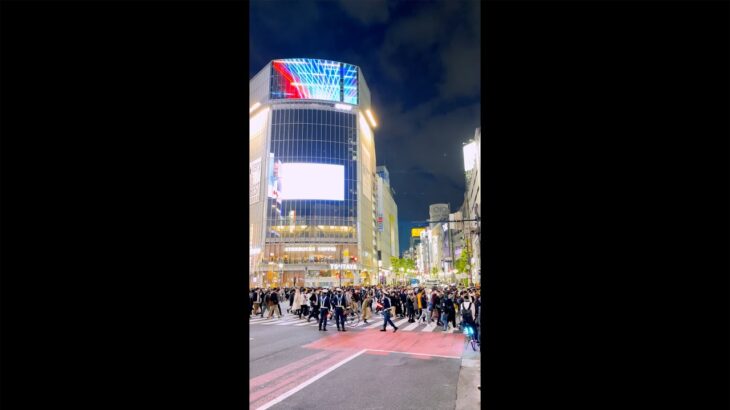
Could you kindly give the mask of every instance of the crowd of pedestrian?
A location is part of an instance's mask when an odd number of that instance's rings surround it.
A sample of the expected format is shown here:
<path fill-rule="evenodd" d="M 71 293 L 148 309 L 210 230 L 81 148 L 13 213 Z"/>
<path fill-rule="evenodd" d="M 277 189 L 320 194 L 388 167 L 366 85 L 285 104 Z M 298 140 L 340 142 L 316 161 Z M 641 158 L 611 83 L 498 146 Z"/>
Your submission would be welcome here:
<path fill-rule="evenodd" d="M 327 331 L 328 320 L 333 315 L 338 331 L 346 331 L 345 320 L 347 312 L 358 312 L 365 324 L 375 316 L 383 316 L 383 325 L 380 331 L 386 331 L 389 323 L 395 333 L 398 329 L 390 318 L 407 318 L 409 323 L 420 323 L 429 325 L 434 322 L 445 331 L 450 329 L 459 330 L 463 324 L 470 325 L 478 336 L 481 302 L 480 289 L 473 287 L 456 286 L 433 288 L 397 286 L 388 287 L 376 286 L 349 286 L 332 290 L 328 288 L 254 288 L 249 295 L 249 318 L 258 315 L 272 319 L 282 317 L 281 301 L 288 301 L 287 313 L 306 318 L 309 323 L 313 319 L 318 322 L 320 331 Z"/>

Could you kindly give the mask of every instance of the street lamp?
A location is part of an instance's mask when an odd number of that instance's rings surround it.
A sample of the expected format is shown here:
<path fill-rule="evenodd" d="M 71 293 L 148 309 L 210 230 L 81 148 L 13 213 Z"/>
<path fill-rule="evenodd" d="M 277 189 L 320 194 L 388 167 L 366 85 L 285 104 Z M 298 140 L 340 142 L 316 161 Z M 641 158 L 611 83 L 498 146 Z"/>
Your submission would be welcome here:
<path fill-rule="evenodd" d="M 280 281 L 279 285 L 283 287 L 283 263 L 279 262 L 278 266 L 280 270 Z"/>

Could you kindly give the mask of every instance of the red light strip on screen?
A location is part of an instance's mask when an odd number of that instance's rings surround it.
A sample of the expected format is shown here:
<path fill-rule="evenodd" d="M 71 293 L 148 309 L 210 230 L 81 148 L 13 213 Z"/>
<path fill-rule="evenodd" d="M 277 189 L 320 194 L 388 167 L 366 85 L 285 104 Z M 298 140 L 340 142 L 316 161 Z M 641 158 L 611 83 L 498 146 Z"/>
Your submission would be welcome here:
<path fill-rule="evenodd" d="M 293 86 L 292 83 L 295 82 L 292 76 L 283 64 L 278 62 L 274 62 L 273 65 L 274 69 L 282 75 L 286 80 L 284 85 L 285 93 L 290 93 L 296 96 L 290 98 L 305 98 L 301 91 L 298 87 Z"/>

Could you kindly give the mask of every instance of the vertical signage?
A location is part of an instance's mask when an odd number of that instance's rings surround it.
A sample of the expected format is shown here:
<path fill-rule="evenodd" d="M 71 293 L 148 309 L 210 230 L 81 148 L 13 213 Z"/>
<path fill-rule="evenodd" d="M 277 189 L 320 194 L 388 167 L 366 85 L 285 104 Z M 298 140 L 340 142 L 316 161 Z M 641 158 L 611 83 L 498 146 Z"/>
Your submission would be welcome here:
<path fill-rule="evenodd" d="M 250 206 L 260 201 L 260 192 L 261 170 L 261 158 L 258 158 L 250 162 L 249 175 L 249 188 Z"/>

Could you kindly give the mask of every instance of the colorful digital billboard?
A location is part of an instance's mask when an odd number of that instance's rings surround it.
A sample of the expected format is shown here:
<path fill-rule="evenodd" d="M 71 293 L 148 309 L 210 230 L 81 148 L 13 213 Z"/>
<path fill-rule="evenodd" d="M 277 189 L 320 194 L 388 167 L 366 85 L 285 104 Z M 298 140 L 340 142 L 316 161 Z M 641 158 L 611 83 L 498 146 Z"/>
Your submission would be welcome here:
<path fill-rule="evenodd" d="M 358 105 L 358 74 L 356 66 L 327 60 L 309 59 L 286 59 L 272 61 L 271 82 L 271 99 L 312 99 L 346 103 Z"/>
<path fill-rule="evenodd" d="M 343 97 L 342 102 L 349 104 L 358 105 L 358 72 L 357 67 L 352 65 L 343 63 L 342 66 L 343 92 Z"/>

